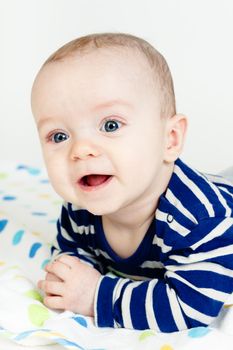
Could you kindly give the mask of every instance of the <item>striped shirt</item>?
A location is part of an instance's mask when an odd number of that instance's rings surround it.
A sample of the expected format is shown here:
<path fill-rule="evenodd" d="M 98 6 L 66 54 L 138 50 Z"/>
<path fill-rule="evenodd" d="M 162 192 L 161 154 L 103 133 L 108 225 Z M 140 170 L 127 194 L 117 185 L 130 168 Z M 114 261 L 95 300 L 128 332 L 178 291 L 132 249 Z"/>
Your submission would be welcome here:
<path fill-rule="evenodd" d="M 112 250 L 106 239 L 103 228 L 101 216 L 95 215 L 82 208 L 77 207 L 69 203 L 64 203 L 60 218 L 57 223 L 58 233 L 52 249 L 52 257 L 64 253 L 77 256 L 100 271 L 102 275 L 98 284 L 95 297 L 95 322 L 98 327 L 121 327 L 133 329 L 152 329 L 162 332 L 171 332 L 199 326 L 210 325 L 233 292 L 233 184 L 219 176 L 203 174 L 189 167 L 179 159 L 175 163 L 174 170 L 166 190 L 160 197 L 154 218 L 144 238 L 135 253 L 127 258 L 121 258 Z"/>

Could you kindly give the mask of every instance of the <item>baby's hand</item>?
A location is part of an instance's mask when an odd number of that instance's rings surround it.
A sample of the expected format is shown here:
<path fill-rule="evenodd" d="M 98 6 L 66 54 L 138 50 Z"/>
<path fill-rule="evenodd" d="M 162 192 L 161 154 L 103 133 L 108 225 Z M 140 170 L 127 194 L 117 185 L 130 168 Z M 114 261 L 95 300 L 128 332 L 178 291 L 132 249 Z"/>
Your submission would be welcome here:
<path fill-rule="evenodd" d="M 97 284 L 101 276 L 101 275 L 95 268 L 91 267 L 84 263 L 83 263 L 76 257 L 66 255 L 62 255 L 55 261 L 46 266 L 47 275 L 45 280 L 38 282 L 38 287 L 45 292 L 44 304 L 49 307 L 55 309 L 69 310 L 73 312 L 88 316 L 94 316 L 94 298 Z"/>

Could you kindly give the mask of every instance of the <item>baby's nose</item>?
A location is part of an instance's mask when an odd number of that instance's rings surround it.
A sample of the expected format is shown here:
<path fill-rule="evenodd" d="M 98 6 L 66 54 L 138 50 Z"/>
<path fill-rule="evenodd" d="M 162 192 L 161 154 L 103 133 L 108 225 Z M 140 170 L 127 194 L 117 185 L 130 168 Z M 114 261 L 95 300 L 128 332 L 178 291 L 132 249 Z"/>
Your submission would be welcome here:
<path fill-rule="evenodd" d="M 83 160 L 90 157 L 96 157 L 100 155 L 100 152 L 97 145 L 93 144 L 90 140 L 80 140 L 73 143 L 71 150 L 71 159 L 74 160 L 81 159 Z"/>

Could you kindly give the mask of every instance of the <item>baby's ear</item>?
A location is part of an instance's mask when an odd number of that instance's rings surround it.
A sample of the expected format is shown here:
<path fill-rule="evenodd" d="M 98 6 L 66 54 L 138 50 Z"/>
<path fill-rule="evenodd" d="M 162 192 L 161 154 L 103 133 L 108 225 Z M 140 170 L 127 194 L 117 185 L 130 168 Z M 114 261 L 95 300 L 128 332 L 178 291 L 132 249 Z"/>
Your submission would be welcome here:
<path fill-rule="evenodd" d="M 177 114 L 167 119 L 166 131 L 165 138 L 166 136 L 164 159 L 167 163 L 173 162 L 179 157 L 183 147 L 186 134 L 187 127 L 188 121 L 187 122 L 187 117 L 181 114 Z"/>

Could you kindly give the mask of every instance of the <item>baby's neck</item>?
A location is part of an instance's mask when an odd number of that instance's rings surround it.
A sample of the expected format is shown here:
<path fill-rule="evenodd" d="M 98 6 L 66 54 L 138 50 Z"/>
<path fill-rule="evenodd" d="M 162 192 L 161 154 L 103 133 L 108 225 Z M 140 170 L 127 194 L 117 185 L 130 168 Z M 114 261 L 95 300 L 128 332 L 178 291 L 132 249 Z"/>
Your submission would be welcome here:
<path fill-rule="evenodd" d="M 145 203 L 140 207 L 131 207 L 116 213 L 110 215 L 106 215 L 102 216 L 102 220 L 105 225 L 109 227 L 114 228 L 120 232 L 125 232 L 131 233 L 140 231 L 144 228 L 149 226 L 153 219 L 154 215 L 157 205 L 158 199 L 152 198 L 149 203 Z"/>
<path fill-rule="evenodd" d="M 129 213 L 128 211 L 120 215 L 120 217 L 116 215 L 112 218 L 107 216 L 102 216 L 102 223 L 104 232 L 106 239 L 114 252 L 120 257 L 125 259 L 128 258 L 134 254 L 140 245 L 143 240 L 154 217 L 157 204 L 157 200 L 153 197 L 150 202 L 140 208 L 132 208 Z"/>

